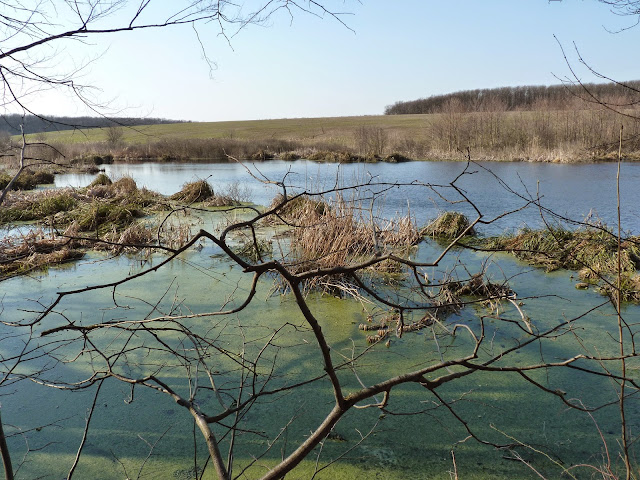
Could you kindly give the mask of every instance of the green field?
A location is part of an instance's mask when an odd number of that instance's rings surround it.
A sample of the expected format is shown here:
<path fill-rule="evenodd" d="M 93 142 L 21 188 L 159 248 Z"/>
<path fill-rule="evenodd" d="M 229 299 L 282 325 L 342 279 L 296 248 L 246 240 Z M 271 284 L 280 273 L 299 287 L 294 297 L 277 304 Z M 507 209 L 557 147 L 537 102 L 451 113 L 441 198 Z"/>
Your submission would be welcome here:
<path fill-rule="evenodd" d="M 139 127 L 123 128 L 125 144 L 138 144 L 163 138 L 198 139 L 232 139 L 253 141 L 272 138 L 276 139 L 312 142 L 334 142 L 344 144 L 353 143 L 354 132 L 362 126 L 383 128 L 391 136 L 398 134 L 424 137 L 432 115 L 379 115 L 375 116 L 341 117 L 285 119 L 215 122 L 196 122 L 154 125 Z M 47 134 L 47 140 L 66 144 L 73 143 L 102 142 L 106 136 L 106 129 L 83 129 L 57 132 Z M 33 140 L 38 134 L 27 136 Z"/>

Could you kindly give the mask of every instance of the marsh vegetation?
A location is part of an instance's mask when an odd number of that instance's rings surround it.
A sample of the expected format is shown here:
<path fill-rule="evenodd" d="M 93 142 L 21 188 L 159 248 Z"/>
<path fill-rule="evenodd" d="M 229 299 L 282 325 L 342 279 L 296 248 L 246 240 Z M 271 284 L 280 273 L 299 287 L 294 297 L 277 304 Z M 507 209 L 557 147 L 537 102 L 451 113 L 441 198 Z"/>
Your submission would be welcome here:
<path fill-rule="evenodd" d="M 275 172 L 261 167 L 254 171 L 258 187 L 274 186 L 281 192 L 259 206 L 239 202 L 259 188 L 237 184 L 216 164 L 216 180 L 183 182 L 173 171 L 158 181 L 174 191 L 153 195 L 131 177 L 99 175 L 84 188 L 37 192 L 11 192 L 9 202 L 24 201 L 22 211 L 49 212 L 32 221 L 41 225 L 6 244 L 5 252 L 26 261 L 32 255 L 68 248 L 85 255 L 86 261 L 41 275 L 34 272 L 35 256 L 6 276 L 29 271 L 30 275 L 6 280 L 6 308 L 30 311 L 2 328 L 34 330 L 39 336 L 27 341 L 36 352 L 56 355 L 55 368 L 34 373 L 41 382 L 83 399 L 97 420 L 75 426 L 91 439 L 79 468 L 89 476 L 98 469 L 107 479 L 135 469 L 162 478 L 191 470 L 205 479 L 212 475 L 213 440 L 234 455 L 221 463 L 250 477 L 276 477 L 295 464 L 295 474 L 365 479 L 376 473 L 400 479 L 425 471 L 441 472 L 452 467 L 446 456 L 452 445 L 472 433 L 474 447 L 465 441 L 455 447 L 456 467 L 473 478 L 525 478 L 531 463 L 549 479 L 566 471 L 580 479 L 580 468 L 604 468 L 594 457 L 603 445 L 597 428 L 606 429 L 605 440 L 611 449 L 616 438 L 615 390 L 600 382 L 600 365 L 617 376 L 615 341 L 600 333 L 616 331 L 605 319 L 612 313 L 608 298 L 576 290 L 564 268 L 578 268 L 570 259 L 610 266 L 612 233 L 602 224 L 553 231 L 558 248 L 536 228 L 500 235 L 486 234 L 498 212 L 490 212 L 487 225 L 470 216 L 457 192 L 443 183 L 387 182 L 373 169 L 357 187 L 341 186 L 346 173 L 312 181 L 314 189 L 299 187 L 309 178 L 283 166 L 285 181 L 257 182 Z M 557 254 L 554 273 L 532 270 L 495 251 L 533 254 L 520 260 L 531 262 Z M 37 477 L 53 467 L 32 450 L 22 470 Z M 466 195 L 481 173 L 467 165 L 468 174 L 453 173 Z M 46 426 L 39 432 L 26 434 L 35 446 L 57 434 Z M 302 457 L 287 445 L 312 445 L 317 462 Z M 626 236 L 629 278 L 633 278 L 635 261 L 632 236 Z M 536 418 L 524 426 L 518 413 L 525 398 Z M 453 201 L 457 212 L 438 206 L 425 212 L 423 207 L 438 199 Z M 62 464 L 75 453 L 71 437 L 56 458 Z M 31 303 L 19 294 L 39 281 L 39 296 Z M 562 319 L 550 318 L 560 295 L 570 301 L 562 306 Z M 579 423 L 582 449 L 570 448 Z M 611 281 L 608 271 L 597 266 L 599 282 Z M 119 213 L 113 217 L 98 215 L 100 205 Z M 566 377 L 564 361 L 581 369 Z M 335 389 L 340 389 L 343 406 L 335 407 Z M 561 467 L 538 452 L 566 461 Z M 496 206 L 496 191 L 491 191 L 486 202 Z M 36 206 L 50 197 L 54 208 Z M 124 447 L 113 441 L 113 424 Z M 569 408 L 560 419 L 548 413 Z M 271 445 L 289 454 L 283 461 Z M 414 176 L 419 162 L 405 167 Z M 136 443 L 131 429 L 147 440 Z M 194 418 L 197 426 L 205 437 L 194 436 Z M 120 207 L 136 215 L 122 217 Z M 586 460 L 591 467 L 571 467 Z M 207 437 L 208 428 L 222 437 Z M 414 203 L 402 210 L 409 195 Z M 635 304 L 624 303 L 631 315 Z M 553 420 L 553 432 L 544 429 Z M 615 462 L 606 467 L 620 471 Z"/>

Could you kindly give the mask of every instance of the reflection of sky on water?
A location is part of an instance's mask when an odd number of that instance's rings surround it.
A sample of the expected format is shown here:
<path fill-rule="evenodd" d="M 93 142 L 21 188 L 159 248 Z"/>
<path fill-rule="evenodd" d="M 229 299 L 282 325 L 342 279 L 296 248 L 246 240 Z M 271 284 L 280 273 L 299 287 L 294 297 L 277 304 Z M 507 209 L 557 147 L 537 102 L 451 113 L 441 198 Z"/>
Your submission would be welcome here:
<path fill-rule="evenodd" d="M 488 219 L 525 205 L 525 200 L 510 192 L 508 188 L 525 197 L 535 196 L 539 191 L 543 205 L 561 215 L 577 220 L 583 220 L 591 211 L 609 225 L 616 224 L 616 164 L 560 164 L 492 162 L 470 166 L 469 173 L 460 178 L 457 184 Z M 364 193 L 385 191 L 376 199 L 374 211 L 381 211 L 386 216 L 407 212 L 408 208 L 421 225 L 443 210 L 459 210 L 473 217 L 475 212 L 469 205 L 460 203 L 448 204 L 438 194 L 444 195 L 449 201 L 459 201 L 462 197 L 446 186 L 464 170 L 466 164 L 462 162 L 426 162 L 359 164 L 321 164 L 303 160 L 295 162 L 272 161 L 247 165 L 255 176 L 273 181 L 286 179 L 285 183 L 293 189 L 314 191 L 367 182 L 386 184 L 364 189 Z M 179 191 L 183 184 L 198 179 L 207 179 L 218 192 L 223 189 L 237 181 L 250 190 L 253 202 L 267 206 L 278 192 L 277 185 L 266 185 L 251 177 L 243 166 L 235 163 L 142 163 L 104 165 L 107 174 L 113 178 L 130 175 L 138 184 L 166 195 Z M 640 178 L 640 164 L 628 163 L 622 166 L 621 188 L 623 209 L 622 214 L 623 229 L 636 233 L 640 232 L 640 219 L 635 208 L 640 202 L 640 189 L 635 188 Z M 530 206 L 525 210 L 503 218 L 490 227 L 482 227 L 486 233 L 497 233 L 526 224 L 533 227 L 541 226 L 540 213 L 536 207 Z M 93 179 L 91 175 L 65 174 L 56 177 L 56 186 L 85 186 Z M 406 184 L 413 182 L 443 186 L 434 191 L 418 185 L 399 188 L 385 188 L 396 182 Z"/>

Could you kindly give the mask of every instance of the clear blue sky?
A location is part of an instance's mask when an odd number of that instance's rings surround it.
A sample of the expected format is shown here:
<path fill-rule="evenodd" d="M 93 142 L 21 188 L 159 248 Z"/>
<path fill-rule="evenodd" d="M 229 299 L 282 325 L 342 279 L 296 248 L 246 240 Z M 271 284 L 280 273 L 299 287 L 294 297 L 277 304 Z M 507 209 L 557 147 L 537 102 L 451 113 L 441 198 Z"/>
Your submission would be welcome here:
<path fill-rule="evenodd" d="M 101 88 L 93 94 L 101 101 L 110 100 L 111 113 L 127 116 L 145 115 L 184 120 L 207 121 L 381 114 L 387 104 L 466 89 L 535 84 L 557 84 L 554 74 L 562 77 L 570 74 L 553 34 L 561 41 L 584 81 L 596 80 L 578 65 L 572 42 L 576 43 L 585 59 L 601 71 L 619 80 L 640 79 L 637 50 L 640 26 L 617 34 L 606 32 L 633 24 L 634 19 L 617 17 L 596 0 L 482 0 L 361 0 L 331 0 L 324 2 L 338 10 L 354 13 L 343 18 L 350 30 L 329 17 L 323 19 L 297 12 L 292 20 L 283 11 L 265 26 L 251 26 L 232 38 L 230 44 L 216 33 L 215 25 L 201 26 L 199 32 L 209 58 L 218 65 L 211 73 L 191 27 L 121 34 L 102 38 L 87 45 L 67 48 L 66 53 L 78 62 L 95 57 L 81 82 Z M 71 103 L 70 99 L 41 99 L 38 108 L 43 113 L 60 115 L 84 113 Z"/>

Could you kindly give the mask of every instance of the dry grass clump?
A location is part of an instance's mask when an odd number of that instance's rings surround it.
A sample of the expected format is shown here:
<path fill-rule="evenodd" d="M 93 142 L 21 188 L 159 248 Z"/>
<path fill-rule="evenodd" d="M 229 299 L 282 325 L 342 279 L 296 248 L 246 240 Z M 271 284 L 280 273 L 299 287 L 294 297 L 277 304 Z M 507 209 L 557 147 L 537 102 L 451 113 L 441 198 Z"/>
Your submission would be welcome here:
<path fill-rule="evenodd" d="M 617 285 L 618 257 L 618 245 L 617 238 L 605 225 L 593 225 L 574 230 L 569 230 L 560 226 L 554 226 L 541 230 L 524 229 L 515 235 L 505 235 L 488 239 L 483 243 L 486 248 L 509 251 L 519 258 L 533 265 L 545 268 L 547 272 L 563 268 L 578 271 L 581 280 L 594 284 L 600 284 L 602 293 L 612 294 L 614 289 L 611 285 Z M 635 273 L 640 263 L 640 237 L 629 237 L 622 242 L 620 259 L 621 267 L 621 294 L 624 301 L 640 301 L 640 277 Z"/>
<path fill-rule="evenodd" d="M 81 257 L 85 249 L 108 250 L 117 254 L 143 251 L 150 252 L 157 241 L 172 248 L 179 248 L 189 240 L 191 235 L 189 225 L 164 226 L 159 239 L 150 224 L 135 220 L 162 208 L 162 196 L 144 189 L 138 189 L 134 181 L 126 177 L 110 184 L 107 176 L 85 189 L 75 190 L 71 189 L 30 192 L 10 192 L 0 212 L 0 224 L 21 221 L 35 221 L 39 224 L 67 230 L 60 237 L 53 234 L 46 236 L 38 229 L 27 235 L 3 239 L 0 248 L 0 277 L 44 268 L 49 265 Z M 92 238 L 104 240 L 93 242 Z"/>
<path fill-rule="evenodd" d="M 359 207 L 355 201 L 347 201 L 340 197 L 327 202 L 319 201 L 300 196 L 283 205 L 277 213 L 292 227 L 288 232 L 290 244 L 289 261 L 292 269 L 298 273 L 307 270 L 346 267 L 372 257 L 389 253 L 405 254 L 420 238 L 414 223 L 408 218 L 394 219 L 375 224 L 361 216 Z M 306 287 L 324 290 L 331 290 L 348 288 L 349 280 L 340 275 L 315 278 Z M 387 275 L 396 281 L 398 274 L 403 275 L 403 267 L 395 262 L 386 261 L 375 264 L 367 269 L 368 274 L 382 276 Z"/>
<path fill-rule="evenodd" d="M 74 216 L 81 231 L 94 231 L 110 229 L 123 229 L 130 225 L 135 219 L 143 216 L 144 212 L 135 205 L 120 205 L 112 202 L 96 201 L 83 207 Z"/>
<path fill-rule="evenodd" d="M 71 210 L 77 206 L 77 197 L 71 189 L 65 189 L 63 190 L 53 190 L 33 192 L 16 192 L 7 196 L 4 204 L 0 210 L 0 224 L 5 224 L 20 221 L 28 221 L 45 219 L 47 217 L 55 215 L 61 212 L 66 212 Z"/>
<path fill-rule="evenodd" d="M 117 195 L 130 195 L 136 193 L 138 190 L 137 185 L 134 179 L 128 176 L 124 176 L 111 184 L 112 189 L 116 192 Z"/>
<path fill-rule="evenodd" d="M 420 231 L 421 235 L 442 238 L 453 239 L 459 236 L 468 229 L 470 224 L 469 220 L 464 214 L 453 211 L 448 211 L 440 214 L 437 218 L 433 220 L 425 227 Z M 466 235 L 472 235 L 475 233 L 473 228 L 466 232 Z"/>
<path fill-rule="evenodd" d="M 38 185 L 54 183 L 54 176 L 51 172 L 40 170 L 34 172 L 30 170 L 24 170 L 16 180 L 13 185 L 12 190 L 34 190 Z M 0 172 L 0 189 L 4 189 L 14 176 L 5 172 Z"/>
<path fill-rule="evenodd" d="M 620 278 L 620 294 L 622 302 L 640 302 L 640 275 L 626 272 L 622 274 Z M 608 296 L 615 302 L 617 302 L 617 278 L 610 278 L 610 283 L 602 283 L 599 288 L 600 293 Z"/>
<path fill-rule="evenodd" d="M 178 192 L 172 195 L 170 199 L 186 203 L 204 202 L 214 196 L 214 191 L 206 180 L 200 180 L 192 182 L 184 184 L 182 189 Z"/>
<path fill-rule="evenodd" d="M 84 254 L 76 248 L 77 244 L 67 238 L 57 237 L 51 234 L 46 234 L 41 228 L 22 235 L 5 237 L 0 240 L 0 279 L 15 275 L 22 274 L 35 270 L 43 269 L 52 264 L 57 264 L 81 258 Z"/>
<path fill-rule="evenodd" d="M 329 205 L 325 202 L 321 200 L 317 200 L 304 196 L 297 196 L 291 197 L 285 201 L 284 195 L 279 194 L 274 197 L 268 209 L 278 208 L 277 215 L 284 221 L 295 221 L 301 218 L 316 219 L 324 215 L 329 209 Z"/>
<path fill-rule="evenodd" d="M 597 278 L 604 275 L 614 274 L 617 270 L 617 238 L 604 226 L 589 226 L 575 230 L 569 230 L 561 226 L 552 226 L 541 230 L 523 229 L 515 235 L 505 235 L 488 239 L 484 245 L 489 248 L 509 251 L 519 258 L 524 260 L 534 265 L 544 267 L 548 272 L 563 268 L 571 270 L 580 270 L 582 278 Z M 640 260 L 640 244 L 637 238 L 633 237 L 628 239 L 622 245 L 621 263 L 623 272 L 635 272 Z"/>
<path fill-rule="evenodd" d="M 118 230 L 125 229 L 138 218 L 142 217 L 155 208 L 159 208 L 161 196 L 143 189 L 139 191 L 134 181 L 127 176 L 111 184 L 102 179 L 97 185 L 76 191 L 72 189 L 54 190 L 30 192 L 13 192 L 8 195 L 0 212 L 0 225 L 21 221 L 38 221 L 43 224 L 59 227 L 65 227 L 76 222 L 80 231 L 92 231 L 107 232 L 114 227 Z"/>
<path fill-rule="evenodd" d="M 250 194 L 248 189 L 243 187 L 237 182 L 229 185 L 220 192 L 216 194 L 208 182 L 204 180 L 199 180 L 194 182 L 186 183 L 180 191 L 172 195 L 169 199 L 188 204 L 202 202 L 204 206 L 213 207 L 222 207 L 238 205 L 244 202 L 248 202 L 250 198 Z"/>
<path fill-rule="evenodd" d="M 96 178 L 89 184 L 88 188 L 90 188 L 95 187 L 100 185 L 105 186 L 111 185 L 113 183 L 111 179 L 104 173 L 101 173 L 96 176 Z"/>
<path fill-rule="evenodd" d="M 97 242 L 93 248 L 100 250 L 108 250 L 116 254 L 125 253 L 136 253 L 145 248 L 149 251 L 151 250 L 145 246 L 154 244 L 156 237 L 154 230 L 148 225 L 138 222 L 130 225 L 125 229 L 121 231 L 114 227 L 111 231 L 105 234 L 103 238 L 107 243 Z"/>

